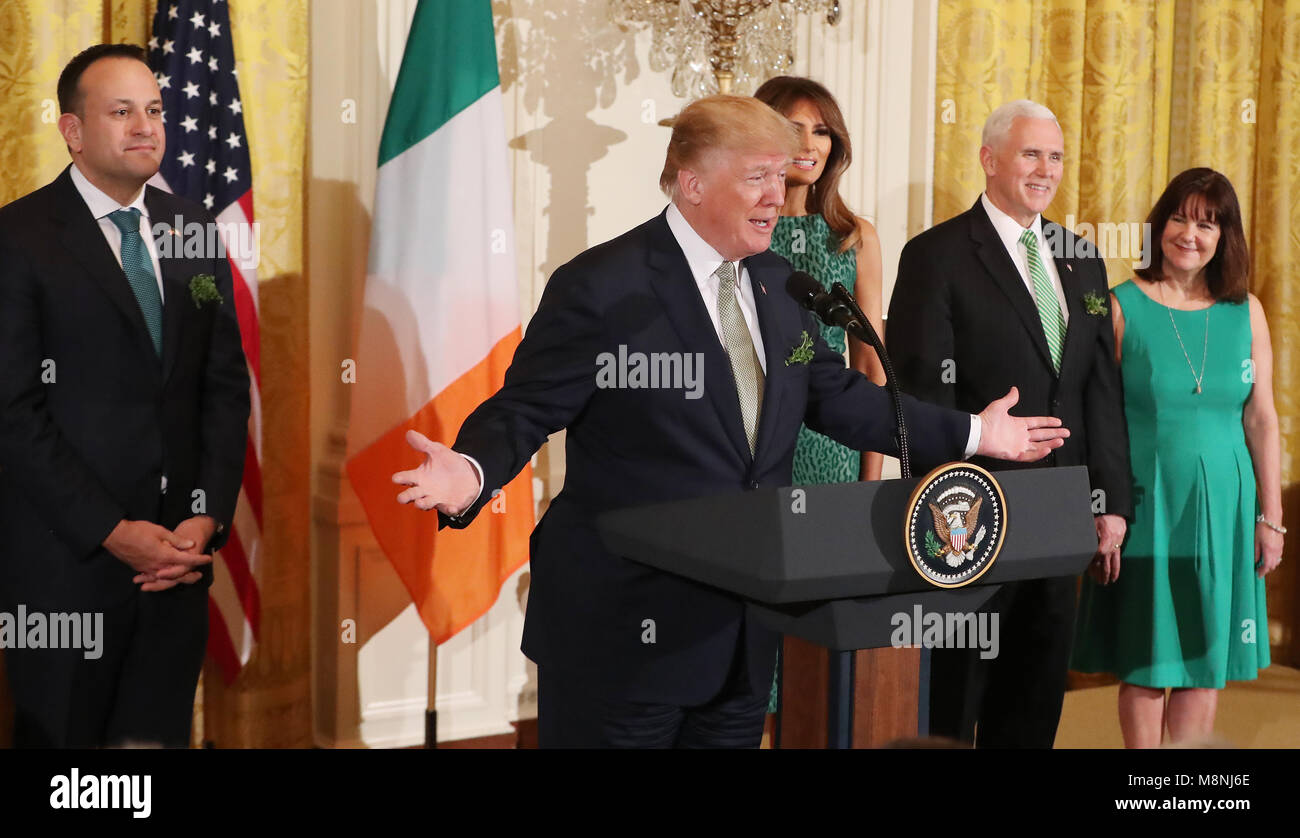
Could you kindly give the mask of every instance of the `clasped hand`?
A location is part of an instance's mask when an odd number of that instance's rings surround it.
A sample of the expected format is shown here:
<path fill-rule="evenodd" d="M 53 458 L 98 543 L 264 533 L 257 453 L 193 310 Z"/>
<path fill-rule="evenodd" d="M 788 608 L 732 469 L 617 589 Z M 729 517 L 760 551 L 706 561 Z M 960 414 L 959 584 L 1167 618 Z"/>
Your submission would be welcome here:
<path fill-rule="evenodd" d="M 208 516 L 200 515 L 182 521 L 174 531 L 148 521 L 132 520 L 120 520 L 103 544 L 106 550 L 137 572 L 133 580 L 145 592 L 163 591 L 179 584 L 192 584 L 201 578 L 199 567 L 212 562 L 212 557 L 203 552 L 216 529 L 215 520 Z"/>

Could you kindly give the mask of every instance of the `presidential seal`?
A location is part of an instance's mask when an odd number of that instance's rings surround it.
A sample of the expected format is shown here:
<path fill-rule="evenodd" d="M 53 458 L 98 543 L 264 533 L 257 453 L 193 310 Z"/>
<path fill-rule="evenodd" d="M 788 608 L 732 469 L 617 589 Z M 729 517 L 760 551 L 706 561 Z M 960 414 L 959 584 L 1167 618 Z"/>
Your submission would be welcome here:
<path fill-rule="evenodd" d="M 921 577 L 937 587 L 954 588 L 971 584 L 991 567 L 1001 548 L 1005 532 L 1007 516 L 1003 493 L 995 478 L 985 469 L 966 463 L 950 463 L 934 470 L 916 486 L 908 504 L 905 525 L 905 544 L 910 561 Z"/>

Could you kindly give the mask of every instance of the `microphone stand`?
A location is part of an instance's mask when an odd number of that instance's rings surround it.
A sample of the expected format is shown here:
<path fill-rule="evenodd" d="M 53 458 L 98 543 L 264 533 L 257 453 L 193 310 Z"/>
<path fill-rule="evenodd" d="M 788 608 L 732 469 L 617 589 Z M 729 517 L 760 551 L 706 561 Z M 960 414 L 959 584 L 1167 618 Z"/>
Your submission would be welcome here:
<path fill-rule="evenodd" d="M 834 282 L 829 295 L 836 301 L 827 313 L 845 308 L 853 316 L 842 319 L 845 331 L 872 347 L 880 357 L 886 376 L 886 388 L 890 395 L 895 412 L 901 476 L 909 479 L 912 475 L 907 431 L 896 377 L 890 359 L 880 338 L 850 292 L 840 282 Z"/>

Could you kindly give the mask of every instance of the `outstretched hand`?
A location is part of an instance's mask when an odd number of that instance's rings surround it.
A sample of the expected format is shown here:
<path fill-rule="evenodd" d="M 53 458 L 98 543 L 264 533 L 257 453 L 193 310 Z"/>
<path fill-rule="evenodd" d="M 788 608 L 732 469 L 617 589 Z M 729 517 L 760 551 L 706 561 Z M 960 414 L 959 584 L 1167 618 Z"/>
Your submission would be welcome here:
<path fill-rule="evenodd" d="M 411 447 L 424 455 L 424 461 L 416 468 L 395 473 L 391 479 L 396 484 L 410 487 L 397 496 L 398 502 L 403 504 L 414 503 L 417 508 L 424 510 L 435 509 L 447 515 L 458 515 L 472 504 L 480 491 L 479 479 L 474 469 L 464 457 L 441 444 L 431 440 L 415 430 L 408 430 L 405 437 Z"/>
<path fill-rule="evenodd" d="M 1005 396 L 990 403 L 979 415 L 981 423 L 981 438 L 975 454 L 1009 461 L 1030 462 L 1043 458 L 1054 449 L 1059 448 L 1070 434 L 1069 430 L 1063 427 L 1060 418 L 1047 416 L 1033 417 L 1018 417 L 1009 415 L 1009 410 L 1018 403 L 1018 389 L 1013 386 Z"/>

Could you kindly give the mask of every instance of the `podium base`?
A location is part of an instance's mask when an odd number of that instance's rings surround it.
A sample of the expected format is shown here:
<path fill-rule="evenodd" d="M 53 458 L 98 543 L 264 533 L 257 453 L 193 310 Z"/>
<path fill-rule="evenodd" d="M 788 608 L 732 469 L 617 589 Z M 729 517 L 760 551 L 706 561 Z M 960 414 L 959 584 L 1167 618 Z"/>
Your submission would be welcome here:
<path fill-rule="evenodd" d="M 809 604 L 779 605 L 747 604 L 749 617 L 787 635 L 782 662 L 782 721 L 779 747 L 824 747 L 834 749 L 879 745 L 894 739 L 915 736 L 918 728 L 918 703 L 921 693 L 918 651 L 854 652 L 896 646 L 908 646 L 922 637 L 922 623 L 934 624 L 938 614 L 945 644 L 953 646 L 961 615 L 975 615 L 987 607 L 1001 586 L 990 585 Z M 869 703 L 876 712 L 866 712 L 859 706 L 859 693 L 874 692 Z M 890 684 L 873 683 L 884 677 L 890 679 Z M 933 639 L 934 628 L 928 629 L 927 640 Z M 906 683 L 906 695 L 897 694 Z"/>

